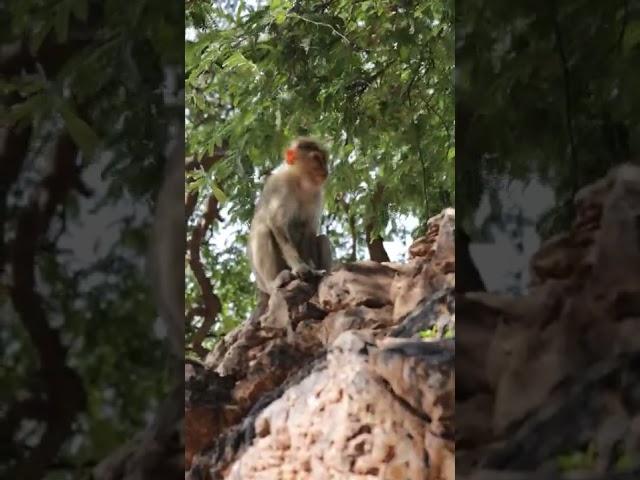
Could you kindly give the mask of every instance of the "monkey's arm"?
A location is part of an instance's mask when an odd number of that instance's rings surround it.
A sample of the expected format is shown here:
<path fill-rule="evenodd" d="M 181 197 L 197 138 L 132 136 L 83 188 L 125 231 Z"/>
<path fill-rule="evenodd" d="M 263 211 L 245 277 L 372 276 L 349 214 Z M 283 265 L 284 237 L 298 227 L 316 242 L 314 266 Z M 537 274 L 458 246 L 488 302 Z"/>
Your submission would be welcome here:
<path fill-rule="evenodd" d="M 305 273 L 311 269 L 307 265 L 302 259 L 300 254 L 294 245 L 292 238 L 284 225 L 286 224 L 284 219 L 280 218 L 279 221 L 269 221 L 269 227 L 281 251 L 285 261 L 295 275 Z"/>

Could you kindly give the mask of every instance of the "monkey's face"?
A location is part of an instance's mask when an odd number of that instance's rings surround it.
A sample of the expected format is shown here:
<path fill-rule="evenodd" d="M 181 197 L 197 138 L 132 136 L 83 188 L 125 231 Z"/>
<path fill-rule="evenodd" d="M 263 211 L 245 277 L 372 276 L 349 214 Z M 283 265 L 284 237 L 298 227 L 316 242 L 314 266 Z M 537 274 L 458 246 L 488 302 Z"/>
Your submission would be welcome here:
<path fill-rule="evenodd" d="M 302 142 L 287 150 L 287 163 L 292 167 L 306 180 L 319 187 L 323 185 L 328 176 L 327 155 L 318 145 L 313 142 Z"/>
<path fill-rule="evenodd" d="M 307 152 L 303 151 L 299 151 L 299 165 L 305 172 L 308 178 L 315 184 L 319 186 L 325 182 L 328 176 L 328 171 L 326 159 L 322 152 L 314 151 Z"/>

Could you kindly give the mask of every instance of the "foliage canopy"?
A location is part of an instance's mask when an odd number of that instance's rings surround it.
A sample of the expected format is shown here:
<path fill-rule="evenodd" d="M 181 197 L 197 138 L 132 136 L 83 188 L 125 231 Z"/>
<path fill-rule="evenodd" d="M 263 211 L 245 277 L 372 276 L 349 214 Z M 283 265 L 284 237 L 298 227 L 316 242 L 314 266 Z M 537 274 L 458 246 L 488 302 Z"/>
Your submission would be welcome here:
<path fill-rule="evenodd" d="M 634 158 L 639 152 L 640 70 L 640 6 L 638 2 L 622 0 L 605 3 L 583 1 L 549 2 L 543 6 L 530 2 L 488 2 L 473 0 L 464 4 L 456 18 L 456 119 L 461 133 L 457 137 L 458 161 L 456 167 L 458 198 L 457 213 L 460 219 L 468 219 L 476 209 L 489 175 L 498 175 L 525 180 L 538 173 L 555 190 L 558 204 L 542 222 L 541 227 L 544 236 L 567 227 L 571 220 L 571 201 L 576 190 L 602 176 L 614 165 Z"/>
<path fill-rule="evenodd" d="M 225 224 L 216 224 L 216 238 L 203 248 L 207 269 L 224 306 L 219 325 L 230 325 L 242 319 L 253 304 L 248 268 L 244 256 L 244 240 L 262 178 L 281 162 L 281 152 L 292 138 L 305 133 L 318 137 L 327 142 L 331 158 L 331 178 L 327 187 L 325 226 L 341 259 L 362 258 L 364 238 L 392 240 L 407 233 L 404 221 L 407 215 L 423 221 L 454 201 L 453 3 L 445 0 L 417 1 L 364 0 L 299 1 L 273 0 L 256 4 L 229 1 L 225 5 L 191 1 L 187 8 L 187 26 L 191 35 L 186 44 L 187 150 L 198 160 L 222 152 L 211 168 L 197 168 L 188 173 L 187 188 L 198 193 L 200 207 L 195 209 L 189 225 L 195 225 L 210 194 L 220 201 Z M 201 293 L 192 276 L 187 272 L 187 305 L 198 306 Z M 220 233 L 230 225 L 234 225 L 237 242 L 222 242 Z"/>
<path fill-rule="evenodd" d="M 0 455 L 1 478 L 86 478 L 92 467 L 142 428 L 167 387 L 166 349 L 155 329 L 156 314 L 144 268 L 153 203 L 162 175 L 170 123 L 181 120 L 184 106 L 174 87 L 182 78 L 183 7 L 175 2 L 63 0 L 11 0 L 0 5 L 0 62 L 4 76 L 0 82 L 2 140 L 0 147 L 0 301 L 3 330 L 0 334 L 0 431 L 7 444 Z"/>

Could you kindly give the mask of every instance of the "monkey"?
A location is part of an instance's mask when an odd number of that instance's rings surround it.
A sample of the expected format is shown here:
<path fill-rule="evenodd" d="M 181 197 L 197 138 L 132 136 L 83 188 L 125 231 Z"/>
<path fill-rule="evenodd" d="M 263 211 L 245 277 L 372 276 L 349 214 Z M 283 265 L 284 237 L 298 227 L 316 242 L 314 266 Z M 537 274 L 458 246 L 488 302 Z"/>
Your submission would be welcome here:
<path fill-rule="evenodd" d="M 325 235 L 317 235 L 323 206 L 323 194 L 324 186 L 329 174 L 327 150 L 316 140 L 306 137 L 301 137 L 294 140 L 285 151 L 283 165 L 267 178 L 256 207 L 250 230 L 247 251 L 248 257 L 259 290 L 270 297 L 280 284 L 276 281 L 282 271 L 289 269 L 292 275 L 299 278 L 308 278 L 312 276 L 321 276 L 331 269 L 331 251 L 328 239 Z"/>

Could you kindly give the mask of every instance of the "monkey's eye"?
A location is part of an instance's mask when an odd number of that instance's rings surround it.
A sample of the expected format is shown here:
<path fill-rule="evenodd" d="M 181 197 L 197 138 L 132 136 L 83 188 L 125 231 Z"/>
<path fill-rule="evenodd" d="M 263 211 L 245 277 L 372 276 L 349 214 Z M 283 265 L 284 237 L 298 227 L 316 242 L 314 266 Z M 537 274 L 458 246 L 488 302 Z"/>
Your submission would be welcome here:
<path fill-rule="evenodd" d="M 316 164 L 324 166 L 324 160 L 323 155 L 319 152 L 313 152 L 310 155 L 310 157 L 314 162 L 315 160 Z"/>

